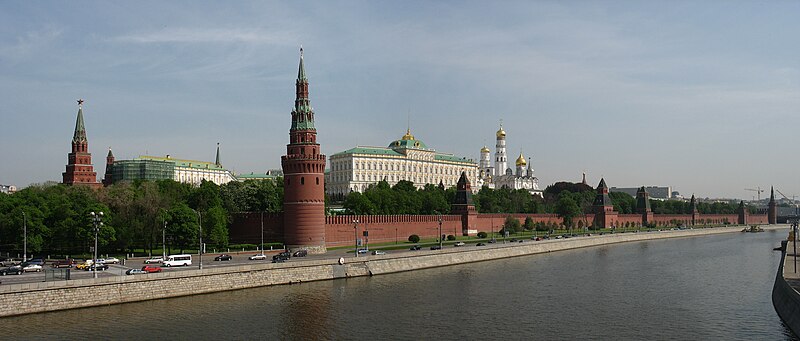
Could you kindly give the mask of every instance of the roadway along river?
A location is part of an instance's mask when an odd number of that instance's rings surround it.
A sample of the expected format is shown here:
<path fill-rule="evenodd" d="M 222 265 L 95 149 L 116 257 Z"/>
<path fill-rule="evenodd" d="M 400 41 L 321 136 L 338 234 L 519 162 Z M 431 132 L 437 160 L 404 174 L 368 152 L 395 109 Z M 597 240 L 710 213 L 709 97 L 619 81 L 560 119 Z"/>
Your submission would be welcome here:
<path fill-rule="evenodd" d="M 793 336 L 782 324 L 771 304 L 770 295 L 780 255 L 772 250 L 787 233 L 787 229 L 760 233 L 734 233 L 711 236 L 640 242 L 590 248 L 389 275 L 242 290 L 230 292 L 6 318 L 0 319 L 0 328 L 5 338 L 22 339 L 396 339 L 579 339 L 638 340 L 651 339 L 706 340 L 793 340 Z"/>

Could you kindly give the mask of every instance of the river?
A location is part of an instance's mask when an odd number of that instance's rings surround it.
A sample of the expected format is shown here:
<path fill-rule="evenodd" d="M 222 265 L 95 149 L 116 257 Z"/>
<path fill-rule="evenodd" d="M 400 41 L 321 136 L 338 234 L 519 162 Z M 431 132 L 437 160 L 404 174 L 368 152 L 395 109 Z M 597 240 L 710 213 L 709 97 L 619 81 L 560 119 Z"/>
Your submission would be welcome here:
<path fill-rule="evenodd" d="M 780 254 L 772 250 L 786 234 L 788 230 L 773 230 L 762 233 L 740 233 L 618 244 L 388 275 L 268 287 L 161 300 L 5 318 L 0 319 L 0 331 L 7 339 L 131 339 L 195 340 L 206 339 L 404 339 L 523 339 L 527 340 L 580 339 L 633 340 L 655 339 L 702 340 L 795 340 L 773 309 L 770 296 Z"/>

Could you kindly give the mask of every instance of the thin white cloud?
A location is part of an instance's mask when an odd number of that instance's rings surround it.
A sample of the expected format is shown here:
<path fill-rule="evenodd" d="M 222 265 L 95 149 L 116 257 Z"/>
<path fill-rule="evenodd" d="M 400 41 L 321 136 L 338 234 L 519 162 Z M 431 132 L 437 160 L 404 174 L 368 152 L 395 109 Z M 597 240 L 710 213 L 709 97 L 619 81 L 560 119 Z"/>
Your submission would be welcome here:
<path fill-rule="evenodd" d="M 10 58 L 22 58 L 28 56 L 36 50 L 47 46 L 57 39 L 62 35 L 63 30 L 52 27 L 48 27 L 41 30 L 35 31 L 31 31 L 17 37 L 15 42 L 16 43 L 4 46 L 0 46 L 0 56 L 4 56 Z"/>
<path fill-rule="evenodd" d="M 146 44 L 151 43 L 228 43 L 232 42 L 247 43 L 260 43 L 287 44 L 294 41 L 291 34 L 287 32 L 267 32 L 257 29 L 217 29 L 195 28 L 169 28 L 158 31 L 142 33 L 136 33 L 117 37 L 113 40 L 123 42 L 142 43 Z"/>

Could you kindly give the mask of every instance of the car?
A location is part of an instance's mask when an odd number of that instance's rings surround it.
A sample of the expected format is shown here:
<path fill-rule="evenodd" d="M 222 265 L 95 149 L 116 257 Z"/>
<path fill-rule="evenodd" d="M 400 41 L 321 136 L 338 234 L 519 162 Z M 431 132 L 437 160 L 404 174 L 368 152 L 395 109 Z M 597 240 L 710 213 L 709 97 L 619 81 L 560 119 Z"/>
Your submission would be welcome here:
<path fill-rule="evenodd" d="M 303 257 L 307 256 L 307 250 L 297 250 L 299 251 L 295 251 L 292 256 L 295 257 Z"/>
<path fill-rule="evenodd" d="M 145 264 L 160 263 L 162 263 L 164 259 L 160 256 L 155 256 L 157 257 L 151 257 L 145 260 L 144 261 Z"/>
<path fill-rule="evenodd" d="M 20 265 L 22 268 L 23 272 L 41 272 L 42 270 L 42 266 L 38 264 L 27 263 L 23 263 Z"/>
<path fill-rule="evenodd" d="M 435 246 L 431 246 L 430 249 L 431 250 L 440 250 L 441 248 L 441 246 L 437 245 L 433 245 Z"/>
<path fill-rule="evenodd" d="M 520 239 L 519 241 L 518 239 L 518 243 L 523 243 L 524 241 L 524 239 Z"/>
<path fill-rule="evenodd" d="M 496 243 L 496 239 L 492 238 L 494 239 L 491 239 L 487 242 L 490 243 Z"/>
<path fill-rule="evenodd" d="M 267 258 L 267 256 L 263 254 L 258 254 L 247 257 L 250 260 L 266 260 Z"/>
<path fill-rule="evenodd" d="M 45 265 L 45 261 L 43 259 L 39 258 L 34 258 L 27 261 L 25 263 L 38 265 L 40 266 L 44 266 Z"/>
<path fill-rule="evenodd" d="M 0 276 L 3 276 L 12 274 L 19 275 L 23 273 L 22 267 L 19 265 L 15 265 L 2 269 L 0 269 Z"/>
<path fill-rule="evenodd" d="M 105 264 L 106 262 L 107 261 L 103 258 L 100 258 L 96 259 L 96 262 L 99 264 Z"/>
<path fill-rule="evenodd" d="M 22 260 L 21 259 L 11 258 L 6 258 L 0 261 L 0 266 L 8 267 L 21 264 Z"/>
<path fill-rule="evenodd" d="M 466 244 L 463 242 L 457 242 L 453 244 L 454 247 L 458 247 L 463 246 Z"/>
<path fill-rule="evenodd" d="M 482 243 L 477 243 L 476 246 L 484 246 L 487 244 L 480 242 Z"/>
<path fill-rule="evenodd" d="M 369 250 L 367 249 L 359 249 L 358 252 L 358 254 L 365 254 L 369 253 Z"/>
<path fill-rule="evenodd" d="M 88 270 L 89 267 L 93 264 L 93 260 L 87 260 L 83 262 L 76 265 L 75 268 L 79 270 Z"/>
<path fill-rule="evenodd" d="M 120 260 L 115 257 L 107 257 L 109 258 L 105 258 L 105 263 L 108 264 L 116 264 L 120 263 Z"/>
<path fill-rule="evenodd" d="M 515 238 L 512 238 L 510 241 L 510 242 L 514 243 L 512 242 L 516 242 L 519 241 Z"/>
<path fill-rule="evenodd" d="M 272 259 L 273 263 L 279 262 L 283 262 L 287 260 L 291 257 L 291 254 L 288 252 L 281 252 L 280 254 L 274 255 Z"/>
<path fill-rule="evenodd" d="M 142 267 L 141 270 L 147 273 L 154 273 L 161 272 L 162 270 L 162 268 L 157 266 L 146 265 Z"/>
<path fill-rule="evenodd" d="M 90 271 L 104 271 L 108 269 L 110 267 L 106 264 L 97 262 L 99 263 L 95 264 L 93 264 L 86 268 L 85 270 Z"/>
<path fill-rule="evenodd" d="M 74 260 L 70 259 L 66 259 L 62 260 L 56 260 L 51 263 L 52 268 L 63 268 L 61 267 L 71 268 L 74 264 Z"/>
<path fill-rule="evenodd" d="M 415 245 L 411 247 L 410 250 L 421 250 L 421 246 L 419 245 Z"/>
<path fill-rule="evenodd" d="M 213 261 L 228 261 L 232 260 L 232 256 L 230 255 L 225 254 L 221 254 L 213 259 L 215 260 Z"/>
<path fill-rule="evenodd" d="M 277 258 L 277 256 L 273 256 L 272 263 L 282 263 L 286 261 L 288 259 L 282 258 Z"/>
<path fill-rule="evenodd" d="M 127 275 L 145 274 L 149 272 L 146 271 L 141 269 L 129 269 L 124 273 Z"/>
<path fill-rule="evenodd" d="M 374 250 L 372 253 L 372 255 L 384 255 L 387 253 L 381 250 Z"/>

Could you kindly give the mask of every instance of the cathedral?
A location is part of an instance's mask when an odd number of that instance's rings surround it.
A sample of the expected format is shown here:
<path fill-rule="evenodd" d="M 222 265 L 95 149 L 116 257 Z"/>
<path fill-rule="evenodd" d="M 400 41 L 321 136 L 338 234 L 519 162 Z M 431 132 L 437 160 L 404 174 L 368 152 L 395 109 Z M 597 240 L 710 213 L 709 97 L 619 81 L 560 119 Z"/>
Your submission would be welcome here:
<path fill-rule="evenodd" d="M 513 169 L 507 166 L 506 145 L 506 132 L 504 131 L 501 123 L 500 128 L 496 134 L 496 139 L 495 162 L 493 167 L 490 162 L 490 150 L 485 146 L 480 150 L 479 172 L 479 176 L 476 184 L 478 188 L 485 186 L 494 189 L 498 189 L 505 187 L 513 190 L 522 189 L 526 190 L 535 195 L 542 196 L 543 191 L 539 189 L 538 180 L 534 173 L 530 159 L 526 161 L 524 156 L 521 152 L 515 163 L 516 168 Z"/>

